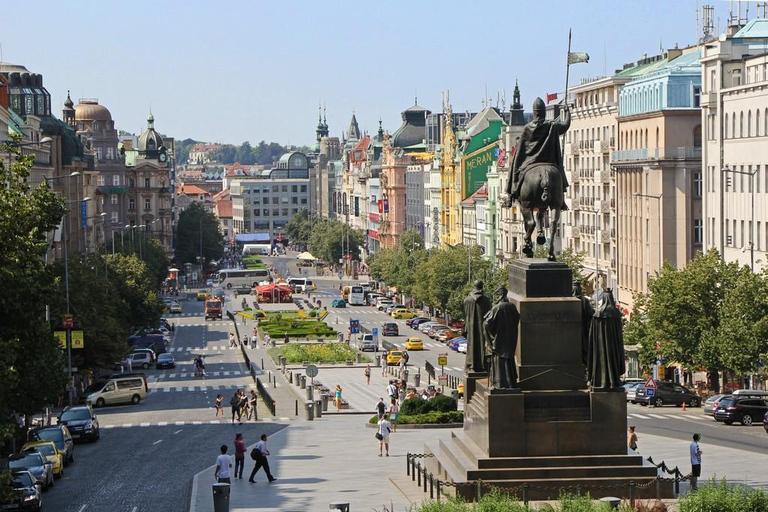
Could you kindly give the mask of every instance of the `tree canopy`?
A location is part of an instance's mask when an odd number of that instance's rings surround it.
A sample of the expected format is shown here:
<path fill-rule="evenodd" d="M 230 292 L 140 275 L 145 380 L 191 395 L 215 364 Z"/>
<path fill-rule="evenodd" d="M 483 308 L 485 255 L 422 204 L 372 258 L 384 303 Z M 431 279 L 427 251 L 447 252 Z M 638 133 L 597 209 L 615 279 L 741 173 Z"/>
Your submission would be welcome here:
<path fill-rule="evenodd" d="M 286 226 L 286 233 L 291 244 L 303 248 L 307 246 L 311 237 L 312 229 L 313 224 L 317 221 L 316 217 L 311 217 L 307 209 L 303 208 L 291 217 Z"/>
<path fill-rule="evenodd" d="M 309 239 L 308 248 L 311 253 L 316 257 L 330 263 L 337 263 L 344 255 L 348 247 L 353 260 L 359 259 L 359 248 L 364 244 L 364 236 L 360 231 L 349 227 L 342 223 L 336 220 L 317 220 L 312 227 L 312 233 Z"/>
<path fill-rule="evenodd" d="M 180 214 L 177 227 L 177 239 L 176 258 L 179 263 L 196 263 L 201 252 L 201 233 L 202 235 L 202 255 L 205 261 L 218 260 L 223 254 L 223 236 L 219 230 L 218 218 L 211 212 L 206 210 L 201 203 L 193 203 Z"/>

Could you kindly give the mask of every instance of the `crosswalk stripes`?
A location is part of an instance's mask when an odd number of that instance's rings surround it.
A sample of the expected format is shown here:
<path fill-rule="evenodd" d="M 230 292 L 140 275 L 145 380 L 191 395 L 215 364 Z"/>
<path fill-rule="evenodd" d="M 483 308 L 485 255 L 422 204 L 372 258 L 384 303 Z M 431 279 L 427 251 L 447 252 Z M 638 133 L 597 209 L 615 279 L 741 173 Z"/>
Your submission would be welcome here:
<path fill-rule="evenodd" d="M 149 388 L 149 393 L 174 393 L 185 392 L 226 391 L 233 391 L 238 389 L 242 389 L 248 387 L 245 385 L 205 385 L 201 386 L 180 386 L 158 387 Z"/>
<path fill-rule="evenodd" d="M 676 413 L 672 414 L 664 414 L 648 413 L 644 414 L 634 413 L 627 413 L 629 418 L 650 420 L 651 419 L 662 419 L 660 420 L 676 419 L 684 421 L 707 421 L 712 419 L 710 417 L 696 414 L 694 415 Z"/>
<path fill-rule="evenodd" d="M 234 377 L 248 375 L 248 372 L 239 370 L 237 371 L 222 371 L 206 372 L 206 377 L 222 377 L 229 376 Z M 179 378 L 183 379 L 187 378 L 191 378 L 195 377 L 194 373 L 171 373 L 169 374 L 165 374 L 160 376 L 160 380 L 165 380 Z M 148 383 L 154 383 L 151 379 Z"/>
<path fill-rule="evenodd" d="M 190 425 L 195 426 L 210 425 L 229 424 L 231 421 L 223 420 L 211 420 L 207 421 L 195 420 L 190 421 L 162 422 L 153 423 L 143 422 L 137 426 L 145 428 L 157 426 L 160 427 L 165 427 L 170 425 L 175 426 L 186 426 Z M 289 422 L 295 419 L 288 417 L 265 417 L 263 418 L 259 418 L 258 422 L 262 423 L 283 422 Z M 107 430 L 121 428 L 130 428 L 134 427 L 134 423 L 116 424 L 101 425 L 101 429 Z"/>

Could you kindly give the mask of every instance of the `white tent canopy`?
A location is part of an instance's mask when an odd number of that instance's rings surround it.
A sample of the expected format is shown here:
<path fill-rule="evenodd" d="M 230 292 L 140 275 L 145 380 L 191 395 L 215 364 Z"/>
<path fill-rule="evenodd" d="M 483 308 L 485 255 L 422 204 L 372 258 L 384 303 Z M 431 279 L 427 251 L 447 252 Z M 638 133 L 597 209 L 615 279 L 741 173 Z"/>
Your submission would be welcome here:
<path fill-rule="evenodd" d="M 297 257 L 297 259 L 305 261 L 313 261 L 318 260 L 311 253 L 307 252 L 301 252 Z"/>

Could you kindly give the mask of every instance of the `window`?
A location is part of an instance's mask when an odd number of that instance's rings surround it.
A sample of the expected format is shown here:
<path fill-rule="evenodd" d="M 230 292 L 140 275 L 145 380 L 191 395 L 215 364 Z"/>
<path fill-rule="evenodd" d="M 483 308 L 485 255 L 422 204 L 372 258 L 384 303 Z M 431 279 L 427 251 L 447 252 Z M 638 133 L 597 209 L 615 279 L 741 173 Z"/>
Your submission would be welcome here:
<path fill-rule="evenodd" d="M 289 213 L 289 209 L 287 208 L 283 208 L 282 211 L 282 215 L 283 217 L 287 217 Z"/>
<path fill-rule="evenodd" d="M 104 186 L 105 184 L 105 176 L 100 174 L 97 179 L 98 186 Z"/>
<path fill-rule="evenodd" d="M 132 197 L 130 197 L 128 203 L 128 210 L 130 211 L 134 211 L 136 207 L 135 204 L 135 199 Z"/>
<path fill-rule="evenodd" d="M 298 204 L 298 198 L 294 196 L 294 197 L 291 198 L 291 203 L 294 204 Z"/>
<path fill-rule="evenodd" d="M 744 115 L 743 110 L 741 113 L 740 111 L 739 122 L 739 138 L 745 137 L 744 136 L 745 131 L 744 120 Z"/>
<path fill-rule="evenodd" d="M 144 178 L 144 188 L 151 188 L 151 179 L 149 178 Z"/>
<path fill-rule="evenodd" d="M 286 185 L 282 185 L 282 191 L 283 193 L 287 193 L 288 191 L 288 186 Z"/>
<path fill-rule="evenodd" d="M 751 137 L 752 135 L 752 114 L 751 110 L 748 111 L 747 122 L 747 137 Z"/>
<path fill-rule="evenodd" d="M 295 215 L 298 213 L 298 209 L 297 208 L 293 208 L 292 210 L 292 214 Z"/>
<path fill-rule="evenodd" d="M 279 198 L 277 197 L 272 197 L 272 204 L 279 204 Z"/>
<path fill-rule="evenodd" d="M 258 208 L 253 210 L 253 214 L 255 217 L 260 216 L 261 211 Z"/>
<path fill-rule="evenodd" d="M 149 198 L 144 198 L 144 211 L 151 211 L 151 199 Z"/>
<path fill-rule="evenodd" d="M 265 208 L 264 207 L 262 214 L 263 212 L 263 216 L 269 216 L 269 209 Z"/>
<path fill-rule="evenodd" d="M 111 220 L 113 224 L 114 224 L 118 223 L 119 219 L 118 216 L 118 212 L 114 211 L 111 214 Z"/>
<path fill-rule="evenodd" d="M 280 215 L 279 210 L 279 208 L 273 208 L 272 211 L 272 216 L 274 217 L 278 217 Z"/>
<path fill-rule="evenodd" d="M 98 161 L 102 160 L 102 149 L 101 147 L 97 147 L 96 149 L 95 147 L 95 154 Z"/>
<path fill-rule="evenodd" d="M 113 147 L 108 147 L 107 149 L 106 156 L 108 160 L 113 160 L 115 157 L 115 148 Z"/>
<path fill-rule="evenodd" d="M 272 192 L 275 193 L 279 193 L 280 189 L 279 185 L 272 185 Z"/>
<path fill-rule="evenodd" d="M 694 86 L 693 91 L 693 107 L 695 108 L 699 108 L 701 104 L 700 100 L 701 98 L 701 87 L 699 86 Z"/>
<path fill-rule="evenodd" d="M 116 194 L 110 194 L 110 201 L 112 205 L 117 205 L 118 203 L 118 195 Z"/>
<path fill-rule="evenodd" d="M 120 184 L 120 176 L 118 175 L 113 175 L 112 180 L 112 185 L 115 186 L 119 186 Z"/>
<path fill-rule="evenodd" d="M 755 113 L 755 120 L 756 118 L 755 125 L 755 136 L 759 137 L 761 132 L 761 126 L 760 111 L 758 108 Z"/>
<path fill-rule="evenodd" d="M 307 203 L 307 198 L 301 198 L 301 203 L 302 205 L 306 205 Z"/>
<path fill-rule="evenodd" d="M 298 186 L 296 185 L 292 185 L 292 192 L 295 193 L 298 191 Z"/>
<path fill-rule="evenodd" d="M 693 175 L 693 181 L 694 197 L 702 197 L 702 172 L 695 172 Z"/>
<path fill-rule="evenodd" d="M 715 69 L 712 69 L 710 73 L 710 92 L 714 92 L 717 90 L 716 71 Z"/>
<path fill-rule="evenodd" d="M 300 190 L 303 194 L 304 193 L 307 191 L 307 186 L 305 185 L 301 185 Z"/>
<path fill-rule="evenodd" d="M 694 219 L 693 239 L 694 244 L 703 244 L 703 224 L 701 219 Z"/>

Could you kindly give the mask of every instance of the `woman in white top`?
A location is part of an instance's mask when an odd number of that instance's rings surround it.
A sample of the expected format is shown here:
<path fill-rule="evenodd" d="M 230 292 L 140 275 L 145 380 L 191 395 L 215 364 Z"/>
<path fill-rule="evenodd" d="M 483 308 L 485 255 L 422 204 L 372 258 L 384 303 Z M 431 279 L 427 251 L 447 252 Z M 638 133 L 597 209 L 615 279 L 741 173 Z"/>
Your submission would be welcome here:
<path fill-rule="evenodd" d="M 382 449 L 384 448 L 386 452 L 386 456 L 389 456 L 389 437 L 391 430 L 391 425 L 387 418 L 387 414 L 378 422 L 378 430 L 376 436 L 378 440 L 379 444 L 379 452 L 378 456 L 381 457 L 382 455 Z"/>
<path fill-rule="evenodd" d="M 393 432 L 396 432 L 396 427 L 399 416 L 399 406 L 397 400 L 392 398 L 390 403 L 389 410 L 391 423 Z"/>

